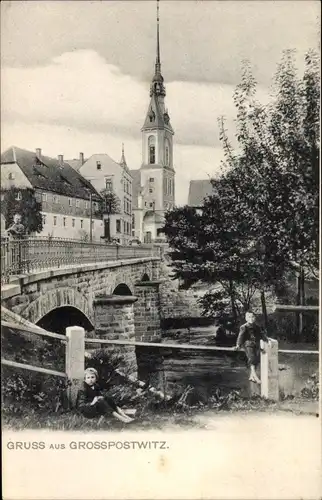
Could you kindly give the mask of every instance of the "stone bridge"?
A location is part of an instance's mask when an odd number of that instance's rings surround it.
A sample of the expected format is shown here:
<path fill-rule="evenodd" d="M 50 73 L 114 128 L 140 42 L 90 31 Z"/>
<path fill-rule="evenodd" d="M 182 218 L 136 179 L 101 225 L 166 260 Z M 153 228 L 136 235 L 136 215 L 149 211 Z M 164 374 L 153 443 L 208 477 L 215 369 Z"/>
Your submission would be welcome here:
<path fill-rule="evenodd" d="M 85 327 L 88 332 L 95 329 L 102 337 L 115 338 L 127 338 L 135 336 L 136 340 L 152 341 L 158 339 L 160 335 L 160 296 L 159 292 L 160 278 L 160 257 L 140 257 L 135 259 L 126 259 L 97 263 L 66 266 L 54 269 L 35 272 L 30 274 L 12 278 L 10 283 L 2 287 L 1 297 L 3 306 L 33 323 L 48 329 L 56 330 L 52 325 L 57 323 L 59 317 L 62 331 L 73 322 Z"/>

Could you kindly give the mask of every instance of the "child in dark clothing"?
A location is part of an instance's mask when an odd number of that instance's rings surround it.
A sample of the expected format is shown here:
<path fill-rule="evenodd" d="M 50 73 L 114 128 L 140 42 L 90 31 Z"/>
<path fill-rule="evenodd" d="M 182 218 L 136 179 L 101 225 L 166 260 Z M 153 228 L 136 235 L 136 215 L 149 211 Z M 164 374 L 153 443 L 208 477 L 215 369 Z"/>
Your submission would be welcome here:
<path fill-rule="evenodd" d="M 261 382 L 259 378 L 256 373 L 256 367 L 259 363 L 260 359 L 260 341 L 268 342 L 269 340 L 265 333 L 262 330 L 255 322 L 256 321 L 255 314 L 249 311 L 245 314 L 246 323 L 240 327 L 240 329 L 235 349 L 241 349 L 243 346 L 244 348 L 250 368 L 250 373 L 249 380 L 256 383 L 260 384 Z"/>
<path fill-rule="evenodd" d="M 119 408 L 111 397 L 105 396 L 102 395 L 99 385 L 97 384 L 98 376 L 97 370 L 93 368 L 87 368 L 85 371 L 84 384 L 83 388 L 78 391 L 76 406 L 83 415 L 88 418 L 93 418 L 97 416 L 102 416 L 108 414 L 112 415 L 119 420 L 125 423 L 128 423 L 134 420 L 124 413 L 121 408 Z"/>

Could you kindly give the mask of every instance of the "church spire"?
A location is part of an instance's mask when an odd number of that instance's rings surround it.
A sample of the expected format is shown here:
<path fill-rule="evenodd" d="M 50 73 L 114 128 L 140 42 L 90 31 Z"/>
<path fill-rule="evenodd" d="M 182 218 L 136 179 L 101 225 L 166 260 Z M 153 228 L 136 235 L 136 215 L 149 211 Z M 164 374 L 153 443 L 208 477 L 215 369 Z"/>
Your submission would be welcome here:
<path fill-rule="evenodd" d="M 156 52 L 155 73 L 151 85 L 150 96 L 154 95 L 159 96 L 166 96 L 165 87 L 162 81 L 164 81 L 161 72 L 160 46 L 159 25 L 160 25 L 159 8 L 159 0 L 157 0 L 157 41 Z"/>
<path fill-rule="evenodd" d="M 121 158 L 120 165 L 124 167 L 127 166 L 126 160 L 125 158 L 124 147 L 124 143 L 122 143 L 122 154 Z"/>
<path fill-rule="evenodd" d="M 157 0 L 157 40 L 156 59 L 155 70 L 155 74 L 160 73 L 161 75 L 161 70 L 160 53 L 160 49 L 159 30 L 159 20 L 160 22 L 159 13 L 159 0 Z"/>

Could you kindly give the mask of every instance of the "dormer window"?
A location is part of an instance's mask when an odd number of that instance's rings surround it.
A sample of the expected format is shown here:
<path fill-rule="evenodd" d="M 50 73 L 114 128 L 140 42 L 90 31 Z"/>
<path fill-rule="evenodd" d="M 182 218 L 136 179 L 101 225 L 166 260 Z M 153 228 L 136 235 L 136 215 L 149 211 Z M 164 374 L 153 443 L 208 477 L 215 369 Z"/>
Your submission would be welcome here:
<path fill-rule="evenodd" d="M 15 174 L 11 172 L 8 174 L 8 180 L 14 180 L 15 178 Z"/>
<path fill-rule="evenodd" d="M 101 170 L 101 162 L 99 161 L 96 162 L 97 170 Z"/>
<path fill-rule="evenodd" d="M 154 122 L 155 118 L 155 114 L 153 110 L 151 109 L 148 116 L 149 116 L 149 119 L 151 123 Z"/>

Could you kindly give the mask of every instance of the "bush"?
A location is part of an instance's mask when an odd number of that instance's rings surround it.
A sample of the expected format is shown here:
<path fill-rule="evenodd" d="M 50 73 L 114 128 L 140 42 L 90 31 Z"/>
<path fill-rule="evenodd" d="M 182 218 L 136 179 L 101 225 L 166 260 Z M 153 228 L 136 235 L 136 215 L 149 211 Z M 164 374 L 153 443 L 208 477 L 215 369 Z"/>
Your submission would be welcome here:
<path fill-rule="evenodd" d="M 2 410 L 4 414 L 24 414 L 30 410 L 39 411 L 56 411 L 67 407 L 67 398 L 66 391 L 68 383 L 65 379 L 59 377 L 47 375 L 9 367 L 4 367 L 2 371 L 1 385 L 2 395 Z"/>
<path fill-rule="evenodd" d="M 306 383 L 305 387 L 302 389 L 301 394 L 303 397 L 316 400 L 317 402 L 319 399 L 319 377 L 318 373 L 315 373 L 310 376 Z"/>

